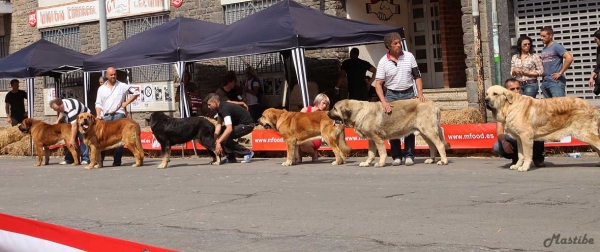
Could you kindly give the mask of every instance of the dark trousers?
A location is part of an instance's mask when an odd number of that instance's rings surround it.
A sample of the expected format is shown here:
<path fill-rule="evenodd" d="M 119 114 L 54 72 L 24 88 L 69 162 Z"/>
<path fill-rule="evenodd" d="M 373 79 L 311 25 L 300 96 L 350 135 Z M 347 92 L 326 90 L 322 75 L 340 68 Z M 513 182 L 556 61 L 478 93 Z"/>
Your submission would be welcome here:
<path fill-rule="evenodd" d="M 248 105 L 249 111 L 254 122 L 257 122 L 258 120 L 261 116 L 262 115 L 261 106 L 260 104 L 256 104 L 252 105 Z"/>
<path fill-rule="evenodd" d="M 405 91 L 400 92 L 391 90 L 386 90 L 385 96 L 386 102 L 391 102 L 396 100 L 411 99 L 415 97 L 414 91 L 412 87 Z M 415 138 L 415 134 L 411 134 L 404 137 L 405 151 L 404 158 L 410 158 L 414 160 Z M 401 143 L 400 139 L 391 139 L 389 141 L 392 155 L 392 159 L 402 159 L 402 154 Z"/>
<path fill-rule="evenodd" d="M 505 140 L 510 143 L 513 148 L 513 153 L 506 153 L 504 150 L 500 141 L 497 141 L 493 147 L 494 151 L 501 156 L 507 159 L 511 159 L 513 164 L 518 161 L 518 145 L 517 140 L 507 135 Z M 532 160 L 535 162 L 544 162 L 543 150 L 544 152 L 544 141 L 534 141 L 533 146 L 533 153 Z"/>
<path fill-rule="evenodd" d="M 235 154 L 244 156 L 250 154 L 250 150 L 245 147 L 234 140 L 234 139 L 242 137 L 252 132 L 254 128 L 254 125 L 237 125 L 233 127 L 233 131 L 230 135 L 221 145 L 228 158 L 235 158 Z M 221 127 L 222 131 L 224 131 L 224 127 Z"/>
<path fill-rule="evenodd" d="M 113 150 L 113 157 L 114 159 L 113 164 L 120 165 L 121 163 L 123 153 L 124 149 L 123 147 L 118 147 Z M 120 113 L 116 113 L 116 114 L 109 116 L 104 116 L 104 120 L 106 121 L 110 121 L 117 120 L 123 118 L 125 118 L 125 114 Z M 103 162 L 105 157 L 105 151 L 101 151 L 101 162 Z"/>

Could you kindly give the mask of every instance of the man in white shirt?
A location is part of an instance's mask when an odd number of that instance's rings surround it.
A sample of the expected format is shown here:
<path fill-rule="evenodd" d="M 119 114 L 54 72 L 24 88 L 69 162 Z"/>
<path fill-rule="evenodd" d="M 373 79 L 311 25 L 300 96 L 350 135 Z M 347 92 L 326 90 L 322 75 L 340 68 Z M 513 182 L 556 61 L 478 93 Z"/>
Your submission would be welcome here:
<path fill-rule="evenodd" d="M 377 66 L 376 79 L 376 91 L 379 98 L 386 113 L 391 112 L 390 102 L 397 100 L 418 98 L 422 103 L 426 100 L 422 91 L 422 81 L 420 72 L 415 58 L 412 53 L 402 50 L 401 36 L 396 31 L 388 34 L 384 37 L 384 43 L 389 52 L 381 58 Z M 415 135 L 411 134 L 403 138 L 405 141 L 405 165 L 410 166 L 414 164 Z M 390 144 L 393 160 L 392 165 L 400 165 L 402 160 L 401 145 L 400 139 L 390 139 Z M 385 95 L 383 92 L 383 87 L 384 83 L 386 88 Z"/>
<path fill-rule="evenodd" d="M 106 71 L 107 82 L 98 88 L 95 106 L 97 118 L 103 120 L 108 121 L 120 119 L 126 117 L 125 108 L 139 96 L 139 92 L 130 86 L 117 80 L 116 68 L 110 66 Z M 114 148 L 114 157 L 113 166 L 120 166 L 124 147 Z M 105 151 L 101 151 L 102 160 L 103 162 L 105 155 Z M 127 94 L 131 94 L 131 95 L 127 100 Z M 99 116 L 103 114 L 105 116 Z"/>

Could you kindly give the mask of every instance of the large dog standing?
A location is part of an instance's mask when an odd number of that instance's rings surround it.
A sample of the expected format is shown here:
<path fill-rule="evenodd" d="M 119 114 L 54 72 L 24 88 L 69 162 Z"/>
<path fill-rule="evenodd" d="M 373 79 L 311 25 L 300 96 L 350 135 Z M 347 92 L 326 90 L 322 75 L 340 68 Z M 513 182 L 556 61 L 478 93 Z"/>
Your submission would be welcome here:
<path fill-rule="evenodd" d="M 598 130 L 598 126 L 600 122 L 600 113 L 595 106 L 583 99 L 572 97 L 561 97 L 546 99 L 537 99 L 512 92 L 501 86 L 491 86 L 486 92 L 486 107 L 490 110 L 497 121 L 503 123 L 505 131 L 517 140 L 519 158 L 516 164 L 511 166 L 510 169 L 518 169 L 518 171 L 527 171 L 530 167 L 532 160 L 533 140 L 546 141 L 557 141 L 569 135 L 589 144 L 600 156 L 600 140 Z"/>
<path fill-rule="evenodd" d="M 192 140 L 198 141 L 203 146 L 206 148 L 213 159 L 212 164 L 216 165 L 220 165 L 220 155 L 217 155 L 215 151 L 216 147 L 215 137 L 214 139 L 215 128 L 214 124 L 202 117 L 174 118 L 168 116 L 161 112 L 154 112 L 150 118 L 150 126 L 155 137 L 161 146 L 162 157 L 162 161 L 158 168 L 166 168 L 170 159 L 171 145 L 186 143 Z"/>
<path fill-rule="evenodd" d="M 426 160 L 425 163 L 434 163 L 438 151 L 442 159 L 436 163 L 439 165 L 444 165 L 448 163 L 445 149 L 449 148 L 449 144 L 445 141 L 440 124 L 440 109 L 431 101 L 421 102 L 417 99 L 403 100 L 399 100 L 389 103 L 392 107 L 391 113 L 386 113 L 380 102 L 370 102 L 346 99 L 338 101 L 328 113 L 329 117 L 337 122 L 341 123 L 353 128 L 358 135 L 369 140 L 368 159 L 358 165 L 362 167 L 369 166 L 374 159 L 377 151 L 380 157 L 379 162 L 375 164 L 375 167 L 384 167 L 387 156 L 387 152 L 384 141 L 388 139 L 398 139 L 413 133 L 420 133 L 429 146 L 431 158 Z"/>
<path fill-rule="evenodd" d="M 74 159 L 73 165 L 80 165 L 80 154 L 79 149 L 68 145 L 71 139 L 71 124 L 62 123 L 50 125 L 41 121 L 26 117 L 18 127 L 19 130 L 24 133 L 29 133 L 34 143 L 38 159 L 37 163 L 33 166 L 48 165 L 49 163 L 49 146 L 56 144 L 62 140 L 66 143 L 68 149 L 71 153 Z"/>
<path fill-rule="evenodd" d="M 132 152 L 136 160 L 132 167 L 138 167 L 143 165 L 144 152 L 141 143 L 140 135 L 141 131 L 139 124 L 130 118 L 125 118 L 112 121 L 107 121 L 96 119 L 91 113 L 81 113 L 77 118 L 77 122 L 79 130 L 82 134 L 85 142 L 90 149 L 90 164 L 84 168 L 88 169 L 104 167 L 101 160 L 101 151 L 105 150 L 112 149 L 126 145 L 128 149 Z"/>
<path fill-rule="evenodd" d="M 280 109 L 269 108 L 263 112 L 262 116 L 257 122 L 267 128 L 271 128 L 278 132 L 280 132 L 287 145 L 287 160 L 281 165 L 288 166 L 296 163 L 296 158 L 298 145 L 308 141 L 316 140 L 321 135 L 327 143 L 332 149 L 335 155 L 336 159 L 332 164 L 337 165 L 345 163 L 345 155 L 351 150 L 345 140 L 344 125 L 334 125 L 334 121 L 330 119 L 325 111 L 320 111 L 307 113 L 299 112 L 292 112 Z"/>

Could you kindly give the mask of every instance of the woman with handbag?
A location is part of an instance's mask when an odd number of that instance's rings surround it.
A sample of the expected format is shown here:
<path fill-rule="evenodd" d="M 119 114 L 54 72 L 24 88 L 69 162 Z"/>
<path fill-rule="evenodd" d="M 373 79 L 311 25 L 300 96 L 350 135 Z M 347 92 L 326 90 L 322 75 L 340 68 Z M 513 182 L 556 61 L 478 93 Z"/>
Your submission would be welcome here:
<path fill-rule="evenodd" d="M 588 83 L 589 87 L 595 87 L 593 92 L 597 95 L 600 94 L 600 30 L 597 30 L 594 34 L 594 39 L 597 46 L 596 58 L 594 70 L 591 75 Z"/>

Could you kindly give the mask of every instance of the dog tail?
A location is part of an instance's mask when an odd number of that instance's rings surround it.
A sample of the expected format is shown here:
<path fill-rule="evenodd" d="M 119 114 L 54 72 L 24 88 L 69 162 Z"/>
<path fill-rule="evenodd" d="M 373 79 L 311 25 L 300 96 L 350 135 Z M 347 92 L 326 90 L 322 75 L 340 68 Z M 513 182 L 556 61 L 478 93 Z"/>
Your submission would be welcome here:
<path fill-rule="evenodd" d="M 451 147 L 451 145 L 447 142 L 445 137 L 444 136 L 444 132 L 442 127 L 441 126 L 441 110 L 436 104 L 435 109 L 435 114 L 437 115 L 435 121 L 436 121 L 436 125 L 438 128 L 438 134 L 440 139 L 443 143 L 446 149 L 450 149 Z"/>
<path fill-rule="evenodd" d="M 342 124 L 340 128 L 342 128 L 341 129 L 339 134 L 337 138 L 337 143 L 340 150 L 345 156 L 349 156 L 351 152 L 351 149 L 349 145 L 347 144 L 345 136 L 345 128 Z"/>

